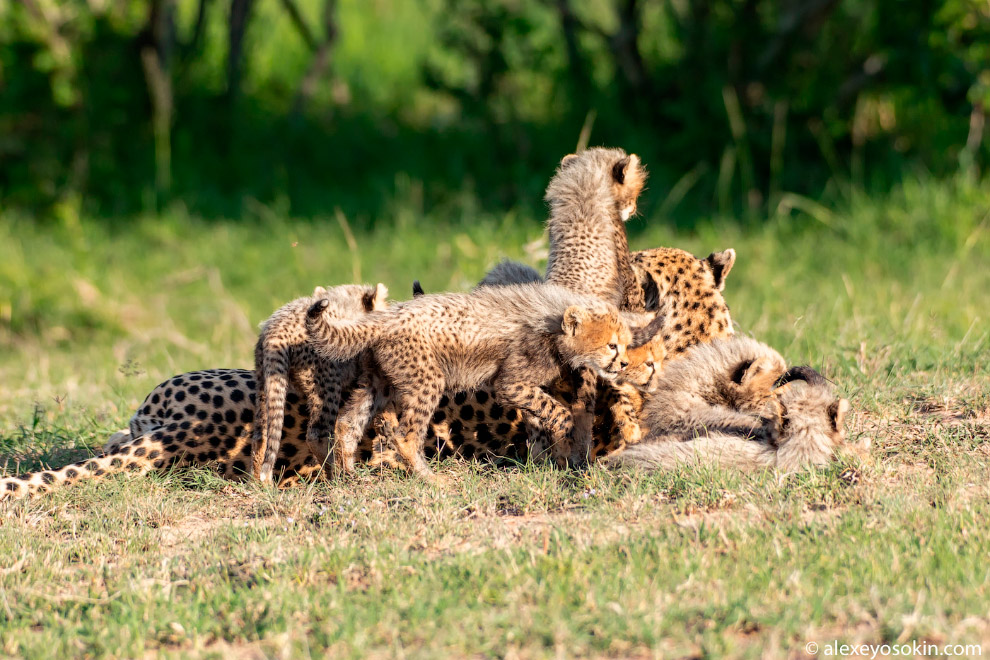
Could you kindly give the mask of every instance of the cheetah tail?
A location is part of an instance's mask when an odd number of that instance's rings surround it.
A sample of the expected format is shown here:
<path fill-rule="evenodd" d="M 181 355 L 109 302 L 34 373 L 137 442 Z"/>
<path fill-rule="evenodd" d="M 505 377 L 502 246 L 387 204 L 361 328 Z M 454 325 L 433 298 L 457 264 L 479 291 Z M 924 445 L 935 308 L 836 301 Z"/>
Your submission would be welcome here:
<path fill-rule="evenodd" d="M 772 467 L 776 464 L 776 450 L 770 445 L 733 436 L 719 434 L 712 437 L 701 437 L 685 441 L 677 437 L 667 437 L 663 436 L 632 445 L 606 458 L 605 465 L 612 467 L 640 469 L 674 469 L 681 465 L 698 464 L 715 467 L 745 471 L 752 471 Z"/>
<path fill-rule="evenodd" d="M 159 431 L 137 437 L 114 448 L 103 456 L 86 459 L 56 469 L 35 471 L 0 479 L 0 501 L 40 496 L 56 489 L 86 480 L 100 479 L 112 474 L 127 472 L 132 474 L 141 475 L 163 467 L 170 462 L 166 455 L 170 453 L 164 448 Z"/>
<path fill-rule="evenodd" d="M 352 359 L 371 345 L 380 334 L 379 320 L 388 312 L 371 312 L 359 320 L 347 319 L 330 319 L 323 313 L 329 303 L 324 299 L 314 303 L 307 313 L 307 326 L 310 344 L 317 353 L 326 359 L 334 361 L 343 361 Z"/>
<path fill-rule="evenodd" d="M 264 351 L 260 370 L 263 379 L 259 381 L 259 389 L 263 388 L 256 412 L 256 423 L 253 433 L 252 453 L 253 473 L 264 483 L 270 482 L 281 443 L 284 412 L 288 383 L 289 358 L 286 349 Z"/>

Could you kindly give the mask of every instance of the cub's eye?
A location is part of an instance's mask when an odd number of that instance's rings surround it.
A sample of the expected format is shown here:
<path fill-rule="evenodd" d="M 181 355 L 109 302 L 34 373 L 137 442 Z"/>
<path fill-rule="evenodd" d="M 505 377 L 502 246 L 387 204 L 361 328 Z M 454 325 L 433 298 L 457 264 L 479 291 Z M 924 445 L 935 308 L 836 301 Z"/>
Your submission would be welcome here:
<path fill-rule="evenodd" d="M 608 348 L 613 351 L 616 352 L 618 351 L 618 347 L 616 344 L 612 343 L 608 345 Z"/>

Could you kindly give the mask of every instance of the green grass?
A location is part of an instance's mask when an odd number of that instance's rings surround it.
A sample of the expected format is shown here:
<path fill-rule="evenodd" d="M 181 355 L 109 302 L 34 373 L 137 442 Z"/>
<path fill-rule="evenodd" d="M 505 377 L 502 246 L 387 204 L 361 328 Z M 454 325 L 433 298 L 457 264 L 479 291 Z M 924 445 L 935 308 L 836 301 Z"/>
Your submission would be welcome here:
<path fill-rule="evenodd" d="M 672 244 L 699 254 L 734 246 L 739 256 L 725 294 L 739 327 L 778 348 L 791 362 L 808 362 L 826 371 L 853 403 L 850 438 L 869 448 L 827 469 L 784 478 L 689 469 L 665 474 L 563 473 L 539 465 L 500 470 L 472 464 L 442 464 L 453 484 L 441 491 L 400 475 L 363 472 L 346 483 L 275 493 L 197 472 L 81 485 L 35 502 L 19 502 L 0 511 L 0 654 L 35 657 L 70 655 L 131 657 L 154 651 L 187 656 L 616 656 L 724 657 L 801 656 L 807 642 L 990 644 L 989 580 L 990 336 L 990 186 L 960 178 L 948 181 L 911 180 L 883 200 L 853 195 L 841 207 L 777 216 L 750 227 L 715 218 L 686 235 L 656 217 L 632 224 L 633 248 Z M 114 227 L 65 214 L 59 225 L 39 226 L 23 218 L 0 216 L 0 464 L 34 466 L 85 453 L 126 421 L 145 393 L 172 373 L 207 367 L 250 365 L 255 325 L 279 304 L 320 284 L 358 280 L 386 282 L 396 298 L 408 298 L 413 278 L 430 291 L 465 289 L 502 255 L 540 264 L 542 226 L 537 218 L 482 216 L 468 207 L 421 214 L 413 203 L 395 202 L 393 213 L 349 242 L 335 217 L 293 221 L 266 207 L 240 222 L 202 222 L 177 210 Z"/>

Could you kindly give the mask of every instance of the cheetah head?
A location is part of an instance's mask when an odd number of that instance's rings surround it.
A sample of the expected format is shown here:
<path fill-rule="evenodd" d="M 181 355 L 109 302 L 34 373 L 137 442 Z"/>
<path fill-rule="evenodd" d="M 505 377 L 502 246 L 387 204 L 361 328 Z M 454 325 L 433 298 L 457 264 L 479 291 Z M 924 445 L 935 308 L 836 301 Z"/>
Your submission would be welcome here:
<path fill-rule="evenodd" d="M 565 310 L 561 324 L 562 334 L 557 345 L 562 357 L 573 368 L 589 367 L 605 380 L 615 380 L 622 369 L 627 366 L 626 348 L 631 341 L 631 332 L 614 308 L 602 311 L 578 306 L 571 306 Z"/>
<path fill-rule="evenodd" d="M 837 449 L 845 443 L 844 421 L 851 408 L 848 400 L 836 396 L 830 384 L 821 374 L 808 366 L 790 368 L 777 382 L 774 392 L 783 410 L 781 436 L 777 455 L 778 467 L 784 471 L 791 471 L 805 465 L 821 465 L 831 460 Z"/>
<path fill-rule="evenodd" d="M 375 287 L 364 285 L 343 285 L 326 288 L 319 286 L 314 289 L 312 298 L 316 301 L 327 301 L 320 306 L 320 311 L 326 310 L 331 318 L 352 318 L 367 313 L 386 309 L 388 305 L 387 297 L 389 292 L 384 284 L 378 283 Z"/>
<path fill-rule="evenodd" d="M 662 372 L 662 366 L 666 353 L 662 335 L 658 334 L 644 344 L 637 346 L 628 346 L 627 351 L 628 365 L 619 375 L 620 381 L 634 386 L 644 392 L 650 392 L 655 391 L 659 383 Z"/>
<path fill-rule="evenodd" d="M 561 160 L 557 173 L 548 187 L 546 198 L 551 202 L 573 193 L 573 188 L 586 190 L 595 185 L 608 184 L 615 204 L 615 212 L 623 222 L 628 221 L 637 212 L 637 200 L 645 185 L 647 173 L 640 159 L 634 154 L 627 154 L 624 150 L 617 148 L 594 147 L 575 154 L 569 154 Z"/>
<path fill-rule="evenodd" d="M 632 264 L 643 290 L 647 310 L 656 311 L 667 319 L 663 329 L 667 359 L 679 358 L 693 345 L 729 337 L 733 334 L 733 325 L 728 306 L 722 294 L 726 278 L 735 262 L 736 252 L 731 249 L 713 253 L 702 260 L 688 252 L 673 248 L 657 248 L 632 253 Z"/>

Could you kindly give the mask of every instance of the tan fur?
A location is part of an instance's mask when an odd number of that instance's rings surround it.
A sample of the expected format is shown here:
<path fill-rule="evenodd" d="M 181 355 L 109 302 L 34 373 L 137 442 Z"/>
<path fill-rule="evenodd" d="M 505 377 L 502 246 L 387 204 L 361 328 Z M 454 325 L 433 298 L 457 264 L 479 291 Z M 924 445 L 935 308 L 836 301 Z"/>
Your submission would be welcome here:
<path fill-rule="evenodd" d="M 745 471 L 775 468 L 783 472 L 793 472 L 809 466 L 825 465 L 834 458 L 836 450 L 845 442 L 844 420 L 850 409 L 847 399 L 839 399 L 825 382 L 812 383 L 796 381 L 778 389 L 774 394 L 781 407 L 781 432 L 776 444 L 754 440 L 727 431 L 715 431 L 702 427 L 691 430 L 679 429 L 669 433 L 663 431 L 653 433 L 642 443 L 630 446 L 605 460 L 608 466 L 650 469 L 672 469 L 685 464 L 699 464 Z"/>
<path fill-rule="evenodd" d="M 397 447 L 403 463 L 417 474 L 430 475 L 422 450 L 430 420 L 445 393 L 491 384 L 497 400 L 523 410 L 551 433 L 555 446 L 564 442 L 573 426 L 568 411 L 539 388 L 559 377 L 563 367 L 592 369 L 602 377 L 611 380 L 625 364 L 625 348 L 632 336 L 612 305 L 546 283 L 491 288 L 483 287 L 470 294 L 426 295 L 357 321 L 334 322 L 320 313 L 321 303 L 311 309 L 308 326 L 312 346 L 327 359 L 348 359 L 367 349 L 373 361 L 339 418 L 335 432 L 335 465 L 342 470 L 352 469 L 356 445 L 373 417 L 387 401 L 395 399 L 400 414 Z M 377 370 L 378 380 L 369 374 Z"/>
<path fill-rule="evenodd" d="M 773 441 L 778 430 L 779 409 L 772 393 L 774 382 L 783 375 L 787 367 L 783 358 L 770 347 L 748 337 L 735 337 L 695 346 L 680 359 L 668 362 L 657 387 L 643 411 L 643 424 L 652 431 L 660 429 L 667 433 L 688 432 L 703 428 L 711 432 L 722 431 L 737 435 L 754 437 L 767 441 Z"/>
<path fill-rule="evenodd" d="M 550 252 L 545 280 L 578 292 L 596 296 L 626 309 L 643 310 L 641 291 L 631 267 L 627 239 L 623 223 L 635 214 L 637 200 L 645 183 L 646 173 L 637 156 L 619 149 L 593 148 L 565 157 L 547 188 L 545 198 L 550 205 L 550 216 L 547 224 L 550 241 Z"/>
<path fill-rule="evenodd" d="M 644 395 L 655 391 L 659 385 L 662 374 L 664 358 L 666 354 L 662 336 L 658 335 L 643 345 L 627 348 L 629 366 L 621 372 L 617 381 L 613 386 L 614 394 L 610 398 L 610 406 L 614 427 L 618 434 L 618 450 L 629 444 L 634 444 L 643 439 L 640 420 L 644 402 Z"/>
<path fill-rule="evenodd" d="M 239 480 L 251 474 L 251 437 L 253 429 L 256 390 L 254 372 L 241 369 L 218 369 L 178 374 L 151 390 L 132 418 L 129 431 L 115 434 L 105 448 L 107 454 L 51 470 L 42 470 L 0 480 L 0 498 L 38 494 L 82 480 L 100 479 L 120 472 L 139 474 L 185 466 L 214 467 L 222 477 Z M 718 278 L 709 259 L 698 259 L 683 250 L 660 248 L 633 253 L 633 265 L 652 309 L 662 309 L 668 320 L 675 311 L 683 327 L 678 332 L 668 323 L 664 326 L 665 369 L 674 364 L 691 345 L 730 335 L 733 324 L 721 293 L 728 270 L 718 265 Z M 488 388 L 444 396 L 428 430 L 427 456 L 526 460 L 528 435 L 520 411 L 497 403 Z M 310 413 L 301 394 L 290 381 L 287 392 L 281 445 L 274 469 L 278 486 L 283 487 L 320 475 L 320 467 L 305 441 Z M 612 418 L 613 392 L 608 392 L 597 401 L 593 457 L 610 455 L 620 447 L 622 432 Z M 398 466 L 394 449 L 385 445 L 383 436 L 370 431 L 360 444 L 361 459 L 371 465 Z M 559 401 L 574 400 L 569 381 L 561 380 L 551 387 Z M 716 255 L 733 254 L 731 249 Z"/>
<path fill-rule="evenodd" d="M 369 312 L 386 308 L 387 289 L 380 283 L 375 287 L 356 285 L 345 285 L 329 288 L 317 287 L 312 296 L 297 299 L 279 308 L 263 324 L 255 349 L 255 367 L 259 390 L 258 420 L 252 440 L 252 462 L 254 475 L 263 482 L 270 481 L 281 442 L 283 414 L 288 383 L 292 381 L 307 400 L 312 417 L 307 438 L 311 451 L 318 456 L 340 408 L 342 389 L 356 379 L 356 360 L 331 361 L 319 358 L 309 345 L 306 329 L 306 313 L 316 300 L 328 301 L 327 315 L 340 319 L 353 318 Z"/>
<path fill-rule="evenodd" d="M 672 248 L 658 248 L 632 253 L 632 265 L 649 310 L 663 318 L 664 322 L 660 332 L 667 360 L 676 360 L 692 345 L 732 336 L 733 328 L 730 313 L 722 294 L 727 276 L 735 262 L 735 251 L 731 249 L 713 253 L 708 258 L 700 259 L 683 250 Z M 490 390 L 483 388 L 475 392 L 466 392 L 443 398 L 430 432 L 439 445 L 465 456 L 526 458 L 528 445 L 534 442 L 532 429 L 527 429 L 518 411 L 503 408 L 495 402 Z M 568 376 L 552 384 L 548 390 L 557 400 L 572 408 L 572 414 L 585 415 L 585 424 L 591 423 L 593 437 L 591 460 L 623 447 L 623 438 L 635 437 L 639 427 L 628 426 L 626 417 L 614 418 L 615 409 L 624 410 L 623 395 L 610 383 L 595 400 L 593 417 L 576 395 L 581 379 Z M 540 280 L 535 270 L 517 262 L 503 261 L 492 269 L 478 286 L 493 286 Z M 364 447 L 370 447 L 374 436 L 368 435 L 363 442 Z M 537 446 L 546 445 L 545 437 Z"/>

